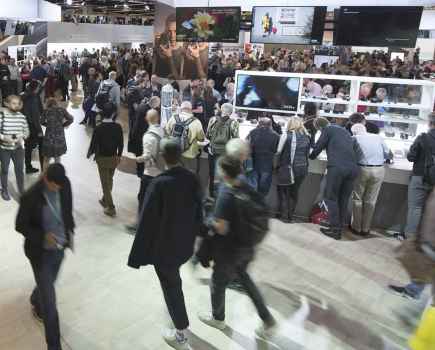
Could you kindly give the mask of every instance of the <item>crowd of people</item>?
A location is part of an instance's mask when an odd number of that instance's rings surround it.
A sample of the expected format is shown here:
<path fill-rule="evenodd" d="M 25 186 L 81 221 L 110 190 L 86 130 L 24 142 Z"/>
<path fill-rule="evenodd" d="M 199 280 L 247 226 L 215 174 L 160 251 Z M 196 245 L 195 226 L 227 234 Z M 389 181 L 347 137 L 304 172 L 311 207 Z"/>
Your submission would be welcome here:
<path fill-rule="evenodd" d="M 136 172 L 140 183 L 137 218 L 128 229 L 135 237 L 128 262 L 129 267 L 154 266 L 174 327 L 164 338 L 175 349 L 190 349 L 187 333 L 189 322 L 183 294 L 180 267 L 189 261 L 207 266 L 214 262 L 211 283 L 211 311 L 200 315 L 200 320 L 211 327 L 225 329 L 225 290 L 232 283 L 238 283 L 252 300 L 263 323 L 257 331 L 259 337 L 270 338 L 277 329 L 277 323 L 266 306 L 261 294 L 247 272 L 256 250 L 268 232 L 271 213 L 287 224 L 295 222 L 300 188 L 308 175 L 309 159 L 315 159 L 325 150 L 327 154 L 327 170 L 319 189 L 328 210 L 320 230 L 324 235 L 339 240 L 346 231 L 364 238 L 370 234 L 373 215 L 385 173 L 385 165 L 393 156 L 379 133 L 379 128 L 357 112 L 341 123 L 319 116 L 317 103 L 307 103 L 303 116 L 290 116 L 284 129 L 268 113 L 254 113 L 256 125 L 245 140 L 240 139 L 239 117 L 233 107 L 235 69 L 252 69 L 344 74 L 404 77 L 420 77 L 420 62 L 386 62 L 380 57 L 367 56 L 315 69 L 308 53 L 279 50 L 274 55 L 211 57 L 208 78 L 193 80 L 181 88 L 177 82 L 170 82 L 173 99 L 173 114 L 163 123 L 162 103 L 165 88 L 152 70 L 152 55 L 144 48 L 140 50 L 119 50 L 117 54 L 104 50 L 83 54 L 54 53 L 46 59 L 38 58 L 34 62 L 16 75 L 24 81 L 23 92 L 19 91 L 20 84 L 11 83 L 13 61 L 2 53 L 0 59 L 0 85 L 4 107 L 0 114 L 1 197 L 9 201 L 8 176 L 10 160 L 14 162 L 20 205 L 15 228 L 26 237 L 25 249 L 35 276 L 36 286 L 31 298 L 34 316 L 44 322 L 48 349 L 61 350 L 59 320 L 56 306 L 54 285 L 66 248 L 71 247 L 75 225 L 72 210 L 72 190 L 60 158 L 66 151 L 65 129 L 74 121 L 61 102 L 82 85 L 84 94 L 83 107 L 85 118 L 81 123 L 94 128 L 87 156 L 95 158 L 101 182 L 102 196 L 99 202 L 105 215 L 116 218 L 116 200 L 112 197 L 113 180 L 124 151 L 124 131 L 128 133 L 128 152 L 135 154 Z M 404 238 L 423 237 L 418 225 L 428 219 L 424 209 L 426 200 L 432 196 L 435 182 L 426 171 L 427 154 L 435 154 L 435 113 L 428 116 L 430 131 L 417 137 L 407 157 L 414 165 L 408 196 L 408 219 Z M 32 165 L 32 152 L 38 146 L 42 173 L 40 180 L 25 192 L 24 165 L 28 174 L 39 172 Z M 418 298 L 427 283 L 419 279 L 406 286 L 390 286 L 391 290 L 411 298 Z M 434 233 L 417 242 L 434 264 Z M 124 107 L 128 112 L 128 130 L 124 130 L 117 121 Z M 277 202 L 270 210 L 270 194 L 275 171 Z M 208 157 L 208 176 L 204 177 L 202 153 Z M 347 214 L 352 192 L 352 215 Z"/>

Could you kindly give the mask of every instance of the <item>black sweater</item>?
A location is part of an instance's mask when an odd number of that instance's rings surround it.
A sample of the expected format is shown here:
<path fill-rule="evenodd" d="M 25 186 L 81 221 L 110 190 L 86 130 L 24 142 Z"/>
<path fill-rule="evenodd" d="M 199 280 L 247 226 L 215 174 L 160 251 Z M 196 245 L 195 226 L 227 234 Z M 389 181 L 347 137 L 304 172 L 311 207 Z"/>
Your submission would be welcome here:
<path fill-rule="evenodd" d="M 427 134 L 422 134 L 417 137 L 411 147 L 407 156 L 408 161 L 413 162 L 413 171 L 412 175 L 417 176 L 424 176 L 426 152 L 426 147 L 430 146 L 431 150 L 429 153 L 433 153 L 435 149 L 435 129 L 430 129 Z M 427 145 L 424 139 L 426 135 L 430 136 L 427 139 L 428 144 Z"/>
<path fill-rule="evenodd" d="M 106 157 L 121 156 L 123 152 L 124 144 L 122 127 L 118 123 L 114 122 L 103 122 L 95 128 L 90 145 L 87 156 L 89 159 L 93 153 L 97 157 Z"/>

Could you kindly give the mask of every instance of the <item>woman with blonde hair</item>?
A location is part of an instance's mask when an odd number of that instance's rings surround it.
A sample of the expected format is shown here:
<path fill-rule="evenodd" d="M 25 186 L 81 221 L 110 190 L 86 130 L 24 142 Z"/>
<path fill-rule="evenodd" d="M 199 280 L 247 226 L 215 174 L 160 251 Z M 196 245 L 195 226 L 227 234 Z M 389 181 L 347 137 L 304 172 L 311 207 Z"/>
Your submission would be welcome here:
<path fill-rule="evenodd" d="M 310 137 L 308 132 L 305 128 L 302 119 L 296 116 L 292 116 L 288 121 L 287 128 L 287 132 L 282 135 L 278 146 L 278 170 L 277 181 L 278 203 L 277 218 L 281 218 L 285 222 L 292 222 L 294 213 L 297 205 L 299 189 L 304 179 L 308 173 L 308 158 L 310 147 Z"/>

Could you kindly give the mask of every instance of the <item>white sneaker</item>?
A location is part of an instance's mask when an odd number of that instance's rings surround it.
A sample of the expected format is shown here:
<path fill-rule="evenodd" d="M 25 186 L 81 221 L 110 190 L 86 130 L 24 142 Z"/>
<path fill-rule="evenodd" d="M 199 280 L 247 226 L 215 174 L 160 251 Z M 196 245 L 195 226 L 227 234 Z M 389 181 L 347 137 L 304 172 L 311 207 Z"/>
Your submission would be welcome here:
<path fill-rule="evenodd" d="M 227 326 L 225 322 L 226 321 L 220 321 L 215 319 L 212 314 L 208 313 L 199 313 L 198 316 L 199 320 L 209 326 L 217 329 L 223 331 Z"/>
<path fill-rule="evenodd" d="M 163 338 L 166 343 L 173 348 L 177 350 L 192 350 L 188 342 L 188 340 L 185 336 L 183 340 L 179 340 L 176 336 L 176 331 L 174 330 L 168 330 L 164 335 L 163 333 Z"/>
<path fill-rule="evenodd" d="M 275 324 L 271 326 L 266 326 L 268 325 L 264 324 L 255 330 L 255 333 L 257 337 L 262 339 L 266 339 L 266 340 L 271 338 L 276 334 L 278 327 L 278 326 L 275 322 Z"/>

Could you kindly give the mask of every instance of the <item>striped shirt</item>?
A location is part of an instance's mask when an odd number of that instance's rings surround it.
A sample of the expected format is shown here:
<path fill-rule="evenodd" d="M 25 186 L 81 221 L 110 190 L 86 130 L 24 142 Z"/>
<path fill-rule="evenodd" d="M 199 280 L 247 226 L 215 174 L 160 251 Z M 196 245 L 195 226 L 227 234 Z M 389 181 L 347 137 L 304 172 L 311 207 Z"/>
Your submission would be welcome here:
<path fill-rule="evenodd" d="M 25 139 L 29 136 L 29 127 L 26 118 L 22 113 L 18 112 L 13 112 L 6 108 L 0 110 L 0 149 L 9 150 L 14 150 L 22 146 L 22 143 L 17 141 Z M 4 137 L 7 136 L 12 137 L 14 135 L 14 142 L 8 142 L 4 141 Z"/>

